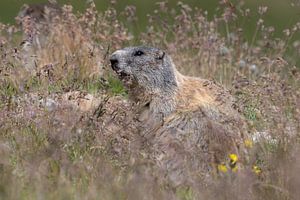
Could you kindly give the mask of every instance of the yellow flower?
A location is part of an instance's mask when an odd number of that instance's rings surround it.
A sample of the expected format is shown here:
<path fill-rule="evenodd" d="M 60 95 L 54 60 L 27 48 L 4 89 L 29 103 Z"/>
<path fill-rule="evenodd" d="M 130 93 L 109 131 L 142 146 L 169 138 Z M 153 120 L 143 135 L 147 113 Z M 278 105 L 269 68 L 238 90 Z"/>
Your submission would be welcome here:
<path fill-rule="evenodd" d="M 218 166 L 218 170 L 222 172 L 226 173 L 228 170 L 225 164 L 219 164 Z"/>
<path fill-rule="evenodd" d="M 238 156 L 235 154 L 230 154 L 229 157 L 230 158 L 230 162 L 234 164 L 235 163 L 238 161 Z"/>
<path fill-rule="evenodd" d="M 237 172 L 238 168 L 238 166 L 236 164 L 233 168 L 232 166 L 232 171 L 235 172 Z"/>
<path fill-rule="evenodd" d="M 261 168 L 256 165 L 254 165 L 253 168 L 254 174 L 255 172 L 258 176 L 260 174 L 262 170 L 261 169 Z"/>
<path fill-rule="evenodd" d="M 253 147 L 253 143 L 252 140 L 248 139 L 247 138 L 244 142 L 246 147 L 248 148 L 252 148 Z"/>

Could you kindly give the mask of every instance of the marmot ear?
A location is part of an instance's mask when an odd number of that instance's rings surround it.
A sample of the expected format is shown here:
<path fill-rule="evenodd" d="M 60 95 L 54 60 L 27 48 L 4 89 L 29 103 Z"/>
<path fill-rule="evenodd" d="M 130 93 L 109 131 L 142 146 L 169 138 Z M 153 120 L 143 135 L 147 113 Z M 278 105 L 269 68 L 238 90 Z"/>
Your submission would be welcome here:
<path fill-rule="evenodd" d="M 157 57 L 156 58 L 160 60 L 162 60 L 164 57 L 165 56 L 165 52 L 161 50 L 159 50 L 158 54 L 157 52 Z"/>

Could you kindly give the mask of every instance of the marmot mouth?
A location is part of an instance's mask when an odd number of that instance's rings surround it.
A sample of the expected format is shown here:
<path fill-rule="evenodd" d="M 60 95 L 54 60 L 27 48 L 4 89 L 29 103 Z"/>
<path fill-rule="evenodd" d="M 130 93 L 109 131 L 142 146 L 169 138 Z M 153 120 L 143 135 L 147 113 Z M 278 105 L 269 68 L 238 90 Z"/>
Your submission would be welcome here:
<path fill-rule="evenodd" d="M 118 72 L 117 71 L 118 76 L 122 79 L 127 77 L 130 76 L 126 73 L 122 71 Z"/>
<path fill-rule="evenodd" d="M 122 79 L 120 80 L 127 78 L 125 77 L 129 77 L 130 76 L 126 73 L 120 70 L 114 70 L 117 75 L 118 75 L 119 79 Z"/>
<path fill-rule="evenodd" d="M 132 81 L 132 77 L 128 74 L 122 71 L 116 71 L 117 74 L 119 79 L 126 85 L 131 85 Z"/>

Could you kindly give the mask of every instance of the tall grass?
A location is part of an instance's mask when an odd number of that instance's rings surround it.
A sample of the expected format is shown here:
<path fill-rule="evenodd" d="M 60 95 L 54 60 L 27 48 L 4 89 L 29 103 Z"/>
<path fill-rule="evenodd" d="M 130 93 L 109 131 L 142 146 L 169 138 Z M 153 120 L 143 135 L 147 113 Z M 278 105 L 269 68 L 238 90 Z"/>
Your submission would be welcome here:
<path fill-rule="evenodd" d="M 215 16 L 212 20 L 208 20 L 206 12 L 179 2 L 177 11 L 169 8 L 165 2 L 159 3 L 157 10 L 150 14 L 146 32 L 134 37 L 125 25 L 138 23 L 134 7 L 129 6 L 121 13 L 117 13 L 113 5 L 104 12 L 98 12 L 92 2 L 83 13 L 74 14 L 70 5 L 63 6 L 60 14 L 41 20 L 33 20 L 29 17 L 21 18 L 22 26 L 16 27 L 0 23 L 0 195 L 0 199 L 234 199 L 296 199 L 300 197 L 298 187 L 300 183 L 299 137 L 300 125 L 300 73 L 295 64 L 300 52 L 299 40 L 291 44 L 292 35 L 299 34 L 300 24 L 296 24 L 285 31 L 286 38 L 273 38 L 274 28 L 266 26 L 263 21 L 267 8 L 263 7 L 258 8 L 259 21 L 251 41 L 245 40 L 242 25 L 237 23 L 236 18 L 249 19 L 249 11 L 240 4 L 234 6 L 227 1 L 222 1 L 219 6 L 221 14 Z M 150 45 L 165 49 L 172 57 L 177 67 L 182 73 L 215 80 L 230 89 L 237 100 L 236 105 L 247 120 L 250 134 L 253 135 L 253 141 L 247 141 L 250 159 L 244 168 L 236 172 L 228 171 L 221 172 L 205 185 L 195 178 L 195 184 L 173 187 L 147 155 L 148 147 L 138 133 L 136 124 L 132 121 L 134 109 L 127 98 L 126 91 L 112 73 L 108 64 L 108 55 L 117 48 L 136 44 Z M 117 15 L 122 15 L 128 21 L 124 24 L 118 21 Z M 225 36 L 221 34 L 222 30 L 226 30 Z M 287 54 L 291 50 L 295 54 Z"/>

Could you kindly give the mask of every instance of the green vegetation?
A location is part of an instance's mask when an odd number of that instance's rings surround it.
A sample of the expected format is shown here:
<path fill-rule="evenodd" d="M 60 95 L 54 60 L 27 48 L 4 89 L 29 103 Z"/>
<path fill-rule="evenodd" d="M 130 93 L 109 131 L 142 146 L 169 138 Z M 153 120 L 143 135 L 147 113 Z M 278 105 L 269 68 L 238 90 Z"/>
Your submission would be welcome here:
<path fill-rule="evenodd" d="M 246 7 L 252 3 L 215 3 L 209 14 L 184 3 L 177 3 L 172 6 L 162 3 L 154 5 L 157 11 L 150 12 L 149 18 L 142 19 L 141 25 L 134 6 L 125 7 L 125 1 L 117 10 L 114 4 L 107 3 L 100 9 L 101 3 L 81 5 L 81 13 L 75 13 L 70 6 L 64 6 L 61 14 L 46 21 L 31 21 L 25 18 L 22 27 L 0 24 L 0 199 L 192 199 L 284 199 L 288 200 L 299 199 L 300 141 L 300 103 L 300 72 L 297 62 L 300 52 L 299 30 L 300 24 L 290 20 L 286 25 L 285 35 L 281 35 L 263 19 L 270 17 L 269 13 L 277 12 L 275 2 L 270 8 L 260 7 L 248 13 Z M 211 175 L 209 184 L 204 186 L 196 174 L 193 184 L 174 186 L 147 156 L 147 145 L 139 133 L 134 122 L 134 109 L 128 99 L 126 90 L 118 79 L 112 74 L 108 61 L 108 55 L 116 49 L 133 44 L 143 44 L 164 49 L 171 55 L 176 65 L 182 73 L 215 80 L 221 83 L 235 95 L 237 108 L 247 120 L 252 138 L 244 142 L 249 152 L 249 158 L 241 158 L 231 153 L 235 163 L 245 160 L 244 166 L 230 169 L 222 165 L 218 173 Z M 6 1 L 1 1 L 0 6 L 9 5 L 6 10 L 17 9 Z M 281 1 L 279 6 L 288 7 L 287 3 Z M 30 45 L 20 45 L 21 41 L 30 43 Z M 137 7 L 145 2 L 136 2 Z M 290 9 L 290 14 L 296 16 Z"/>
<path fill-rule="evenodd" d="M 109 77 L 108 75 L 108 87 L 112 94 L 119 95 L 126 95 L 126 91 L 121 81 L 118 79 L 110 75 Z"/>

